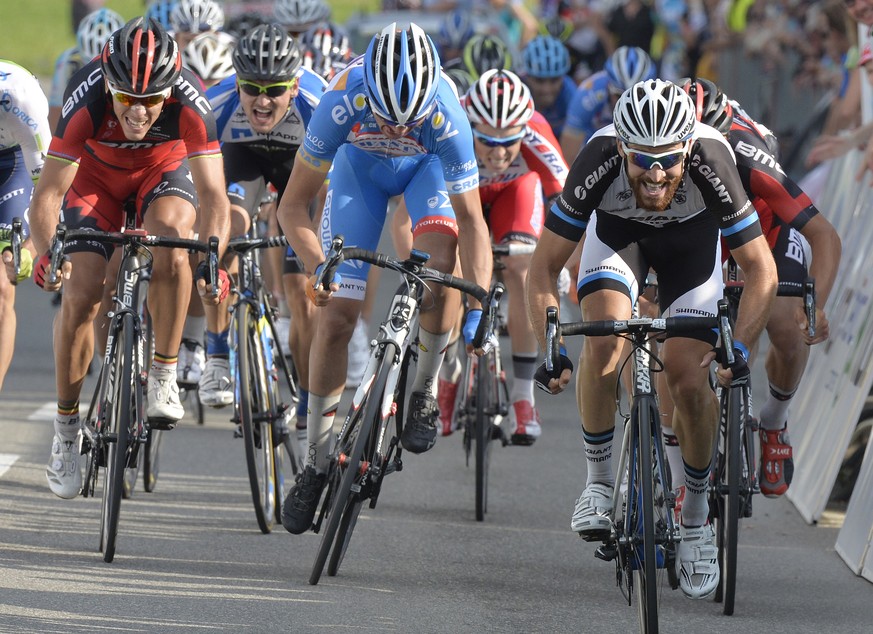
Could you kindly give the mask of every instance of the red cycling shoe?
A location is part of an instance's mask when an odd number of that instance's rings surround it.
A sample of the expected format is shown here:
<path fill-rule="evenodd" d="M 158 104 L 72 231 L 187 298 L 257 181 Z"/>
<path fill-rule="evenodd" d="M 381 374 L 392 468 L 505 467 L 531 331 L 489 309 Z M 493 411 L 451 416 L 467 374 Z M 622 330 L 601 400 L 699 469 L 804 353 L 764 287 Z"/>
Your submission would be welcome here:
<path fill-rule="evenodd" d="M 784 494 L 788 489 L 793 476 L 793 453 L 786 427 L 780 430 L 772 430 L 760 429 L 761 456 L 761 463 L 759 479 L 761 492 L 767 497 L 778 497 Z"/>

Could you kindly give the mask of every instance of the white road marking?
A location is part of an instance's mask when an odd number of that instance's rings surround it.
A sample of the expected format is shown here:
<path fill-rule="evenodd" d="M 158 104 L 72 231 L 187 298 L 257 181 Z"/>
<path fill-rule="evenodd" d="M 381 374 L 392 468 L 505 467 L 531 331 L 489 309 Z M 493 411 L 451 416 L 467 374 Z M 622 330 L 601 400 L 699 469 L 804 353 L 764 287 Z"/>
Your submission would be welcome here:
<path fill-rule="evenodd" d="M 29 420 L 37 420 L 46 421 L 53 420 L 57 412 L 57 404 L 53 402 L 47 402 L 38 409 L 31 413 L 27 418 Z"/>
<path fill-rule="evenodd" d="M 20 456 L 15 454 L 10 454 L 0 453 L 0 476 L 2 476 L 17 460 Z"/>

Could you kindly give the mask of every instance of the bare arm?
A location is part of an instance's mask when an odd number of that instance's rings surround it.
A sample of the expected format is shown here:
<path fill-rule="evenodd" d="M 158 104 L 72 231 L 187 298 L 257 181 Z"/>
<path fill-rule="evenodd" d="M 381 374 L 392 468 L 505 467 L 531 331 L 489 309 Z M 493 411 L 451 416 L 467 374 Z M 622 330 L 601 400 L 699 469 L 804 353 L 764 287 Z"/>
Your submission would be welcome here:
<path fill-rule="evenodd" d="M 809 242 L 812 250 L 812 264 L 810 268 L 810 275 L 815 279 L 816 295 L 816 336 L 813 340 L 806 337 L 808 345 L 825 341 L 829 335 L 828 323 L 824 310 L 828 298 L 833 286 L 841 258 L 841 240 L 831 223 L 821 214 L 816 214 L 803 228 L 801 232 Z M 801 309 L 798 321 L 805 335 L 808 326 L 805 315 Z"/>
<path fill-rule="evenodd" d="M 205 240 L 212 236 L 217 236 L 219 240 L 219 257 L 223 253 L 229 239 L 230 227 L 230 203 L 227 196 L 223 168 L 223 162 L 220 157 L 211 156 L 207 157 L 196 158 L 189 161 L 192 178 L 198 195 L 200 211 L 200 223 L 199 234 L 201 239 Z"/>
<path fill-rule="evenodd" d="M 63 198 L 72 183 L 78 168 L 78 164 L 60 160 L 50 156 L 46 159 L 40 178 L 37 183 L 32 197 L 29 218 L 30 228 L 36 255 L 44 254 L 49 250 L 50 244 L 60 217 L 60 211 Z"/>
<path fill-rule="evenodd" d="M 294 164 L 286 189 L 279 203 L 277 213 L 280 226 L 289 243 L 303 263 L 306 271 L 312 273 L 324 260 L 324 252 L 309 215 L 310 202 L 317 196 L 325 180 L 325 172 L 315 170 L 303 161 L 297 160 Z"/>
<path fill-rule="evenodd" d="M 455 213 L 459 228 L 458 242 L 460 254 L 461 265 L 465 278 L 474 282 L 486 290 L 490 287 L 492 272 L 492 262 L 490 234 L 484 219 L 479 190 L 476 188 L 460 194 L 453 194 L 449 196 Z M 478 307 L 478 301 L 470 297 L 470 307 Z"/>

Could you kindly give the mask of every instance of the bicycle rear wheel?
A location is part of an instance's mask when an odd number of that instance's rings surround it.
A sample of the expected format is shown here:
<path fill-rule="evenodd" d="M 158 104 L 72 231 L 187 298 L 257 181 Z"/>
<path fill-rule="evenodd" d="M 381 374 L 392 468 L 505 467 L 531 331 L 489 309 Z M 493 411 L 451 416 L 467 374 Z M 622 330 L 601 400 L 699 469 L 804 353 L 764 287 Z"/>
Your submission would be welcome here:
<path fill-rule="evenodd" d="M 263 364 L 264 356 L 261 336 L 257 327 L 257 318 L 249 304 L 240 304 L 236 311 L 236 357 L 238 384 L 237 395 L 238 399 L 237 410 L 243 434 L 248 474 L 257 523 L 263 533 L 270 533 L 276 517 L 276 492 L 274 484 L 275 469 L 271 425 L 266 415 L 269 410 L 266 402 L 267 378 Z"/>
<path fill-rule="evenodd" d="M 122 345 L 115 349 L 115 359 L 113 369 L 113 380 L 106 383 L 113 389 L 109 411 L 108 434 L 102 438 L 106 443 L 106 464 L 103 485 L 103 497 L 101 507 L 100 549 L 105 562 L 109 563 L 113 561 L 115 553 L 121 500 L 124 486 L 124 474 L 129 455 L 128 438 L 134 406 L 132 390 L 134 381 L 138 379 L 133 376 L 133 358 L 135 342 L 133 318 L 130 314 L 123 316 L 116 338 Z"/>
<path fill-rule="evenodd" d="M 475 398 L 475 416 L 474 420 L 476 448 L 476 489 L 475 493 L 476 507 L 476 521 L 483 521 L 487 511 L 488 479 L 493 432 L 493 413 L 495 409 L 494 376 L 492 372 L 492 362 L 495 351 L 493 350 L 478 360 L 474 392 Z"/>
<path fill-rule="evenodd" d="M 381 401 L 386 389 L 391 366 L 388 360 L 392 355 L 387 350 L 377 370 L 375 381 L 341 437 L 338 439 L 331 465 L 331 473 L 329 477 L 331 484 L 329 512 L 319 548 L 309 580 L 311 586 L 318 583 L 326 561 L 336 538 L 337 546 L 339 551 L 335 558 L 337 570 L 345 553 L 360 510 L 360 501 L 356 500 L 357 492 L 352 492 L 353 485 L 361 480 L 364 451 L 373 430 L 378 427 L 376 423 L 381 417 Z M 344 527 L 341 540 L 337 535 L 340 525 L 350 506 L 358 506 L 357 511 L 353 508 Z"/>
<path fill-rule="evenodd" d="M 722 419 L 720 429 L 722 446 L 717 458 L 717 495 L 718 513 L 716 530 L 719 553 L 720 579 L 715 600 L 723 602 L 723 614 L 733 615 L 735 602 L 737 558 L 742 470 L 742 456 L 744 449 L 742 442 L 742 432 L 743 422 L 746 412 L 742 387 L 722 389 L 721 402 Z"/>
<path fill-rule="evenodd" d="M 641 404 L 635 411 L 636 426 L 633 431 L 631 451 L 636 453 L 635 467 L 633 474 L 633 485 L 629 487 L 629 504 L 633 510 L 629 513 L 631 534 L 636 537 L 632 540 L 635 549 L 631 555 L 641 633 L 653 634 L 658 632 L 658 604 L 659 594 L 658 571 L 658 548 L 656 542 L 656 526 L 654 496 L 654 477 L 652 435 L 653 425 L 659 424 L 659 418 L 648 404 Z"/>

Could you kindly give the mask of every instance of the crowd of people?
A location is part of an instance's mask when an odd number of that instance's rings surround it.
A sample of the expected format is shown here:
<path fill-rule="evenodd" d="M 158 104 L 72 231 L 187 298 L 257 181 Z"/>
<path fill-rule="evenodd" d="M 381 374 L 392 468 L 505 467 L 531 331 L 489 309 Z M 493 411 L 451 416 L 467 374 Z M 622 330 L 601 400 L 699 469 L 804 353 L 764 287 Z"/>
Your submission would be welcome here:
<path fill-rule="evenodd" d="M 491 242 L 537 244 L 534 254 L 505 256 L 512 380 L 509 436 L 514 444 L 531 446 L 549 425 L 537 412 L 534 385 L 552 394 L 568 388 L 575 368 L 588 476 L 569 525 L 588 540 L 608 531 L 615 481 L 612 460 L 616 405 L 612 395 L 626 347 L 616 338 L 589 338 L 575 364 L 563 348 L 557 369 L 540 364 L 546 306 L 561 306 L 560 280 L 573 279 L 569 292 L 587 320 L 629 318 L 651 268 L 658 274 L 657 311 L 665 316 L 712 314 L 722 293 L 722 263 L 730 254 L 747 280 L 735 329 L 735 363 L 717 370 L 723 384 L 747 381 L 758 337 L 768 331 L 767 397 L 761 400 L 761 491 L 770 497 L 785 494 L 793 475 L 789 406 L 805 367 L 809 346 L 828 339 L 825 307 L 840 259 L 840 237 L 802 188 L 778 168 L 779 140 L 717 86 L 717 50 L 740 33 L 747 51 L 778 64 L 787 50 L 800 50 L 806 69 L 797 80 L 845 85 L 840 107 L 860 109 L 860 73 L 873 59 L 865 48 L 859 69 L 850 69 L 851 19 L 866 20 L 866 0 L 831 2 L 544 2 L 537 15 L 516 0 L 489 0 L 501 29 L 481 32 L 471 8 L 449 3 L 402 3 L 388 8 L 444 11 L 439 30 L 429 34 L 416 24 L 386 24 L 357 56 L 325 0 L 276 0 L 268 17 L 239 12 L 229 20 L 216 0 L 155 0 L 129 21 L 106 7 L 85 15 L 78 24 L 76 46 L 60 55 L 48 98 L 29 71 L 0 61 L 0 83 L 22 116 L 0 116 L 0 246 L 8 274 L 0 282 L 0 387 L 13 355 L 15 283 L 32 277 L 39 287 L 64 293 L 54 335 L 57 412 L 47 476 L 51 490 L 63 499 L 76 497 L 82 487 L 80 393 L 100 335 L 106 280 L 112 273 L 112 251 L 83 241 L 70 245 L 57 282 L 49 282 L 49 242 L 59 219 L 72 228 L 121 229 L 125 204 L 134 204 L 140 226 L 155 235 L 219 237 L 222 252 L 229 238 L 246 234 L 255 222 L 288 238 L 290 249 L 266 267 L 274 294 L 290 315 L 289 345 L 302 389 L 294 418 L 302 470 L 283 507 L 283 526 L 295 535 L 309 530 L 326 482 L 334 420 L 344 389 L 360 379 L 375 281 L 367 267 L 342 264 L 326 289 L 313 287 L 333 235 L 343 234 L 347 244 L 375 250 L 387 223 L 398 255 L 417 249 L 430 254 L 429 266 L 491 286 Z M 155 253 L 148 303 L 154 320 L 155 348 L 148 379 L 148 424 L 170 430 L 184 414 L 178 386 L 196 386 L 203 405 L 226 408 L 234 402 L 228 331 L 230 259 L 215 280 L 182 250 Z M 677 493 L 682 538 L 677 564 L 682 591 L 691 598 L 709 597 L 718 583 L 717 553 L 706 500 L 718 408 L 708 380 L 714 333 L 703 331 L 667 339 L 663 347 L 666 446 Z M 469 353 L 483 309 L 471 298 L 464 313 L 457 292 L 436 289 L 419 322 L 417 363 L 401 444 L 410 453 L 423 453 L 452 431 L 462 354 Z M 817 335 L 807 336 L 799 298 L 775 297 L 776 281 L 798 283 L 811 273 L 817 281 Z M 12 271 L 8 235 L 13 216 L 28 218 L 21 271 Z M 831 159 L 842 147 L 826 136 L 810 160 Z M 826 42 L 798 41 L 808 25 L 831 29 Z"/>

